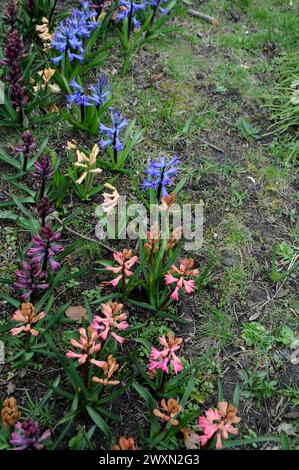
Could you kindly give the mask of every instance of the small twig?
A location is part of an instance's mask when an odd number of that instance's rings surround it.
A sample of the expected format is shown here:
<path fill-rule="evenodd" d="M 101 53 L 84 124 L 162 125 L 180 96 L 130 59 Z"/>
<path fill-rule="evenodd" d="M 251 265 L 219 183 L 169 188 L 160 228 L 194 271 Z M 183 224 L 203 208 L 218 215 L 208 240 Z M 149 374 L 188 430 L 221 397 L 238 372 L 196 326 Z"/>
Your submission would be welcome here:
<path fill-rule="evenodd" d="M 199 11 L 192 9 L 188 9 L 188 13 L 193 16 L 198 17 L 214 25 L 214 26 L 218 26 L 220 25 L 220 21 L 214 17 L 208 15 Z"/>
<path fill-rule="evenodd" d="M 107 250 L 113 253 L 117 252 L 114 249 L 100 241 L 101 240 L 94 239 L 85 235 L 83 235 L 68 227 L 64 225 L 64 221 L 55 215 L 52 215 L 53 218 L 59 223 L 64 226 L 65 230 L 74 235 L 78 237 L 91 242 L 96 243 L 100 245 Z"/>
<path fill-rule="evenodd" d="M 199 141 L 203 143 L 205 145 L 210 147 L 214 149 L 220 153 L 224 154 L 225 153 L 224 150 L 218 147 L 212 143 L 209 142 L 203 139 L 199 139 Z"/>

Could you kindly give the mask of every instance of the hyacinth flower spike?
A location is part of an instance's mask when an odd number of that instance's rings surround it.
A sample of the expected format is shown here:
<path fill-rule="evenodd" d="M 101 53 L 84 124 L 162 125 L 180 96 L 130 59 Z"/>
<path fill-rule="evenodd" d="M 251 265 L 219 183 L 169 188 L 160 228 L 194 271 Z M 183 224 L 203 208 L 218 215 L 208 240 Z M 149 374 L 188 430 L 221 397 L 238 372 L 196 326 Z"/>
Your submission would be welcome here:
<path fill-rule="evenodd" d="M 10 27 L 11 31 L 12 30 L 14 29 L 17 18 L 18 13 L 14 1 L 10 1 L 8 5 L 7 11 L 5 16 L 3 20 L 3 23 Z"/>
<path fill-rule="evenodd" d="M 46 217 L 51 213 L 54 211 L 54 207 L 51 204 L 51 202 L 47 196 L 44 196 L 37 204 L 36 208 L 39 218 L 40 216 L 41 222 L 41 226 L 44 227 L 46 223 Z"/>
<path fill-rule="evenodd" d="M 151 27 L 153 24 L 158 11 L 163 15 L 165 15 L 167 14 L 169 10 L 166 8 L 164 8 L 160 5 L 167 3 L 168 0 L 147 0 L 147 4 L 153 7 L 153 11 L 150 23 Z"/>
<path fill-rule="evenodd" d="M 100 336 L 103 341 L 106 341 L 109 334 L 120 344 L 124 343 L 124 338 L 118 335 L 115 331 L 122 331 L 128 328 L 127 317 L 128 317 L 127 313 L 123 312 L 123 305 L 116 302 L 111 302 L 107 304 L 102 304 L 102 311 L 104 318 L 97 315 L 94 318 L 92 325 L 97 331 L 101 331 Z"/>
<path fill-rule="evenodd" d="M 225 400 L 217 403 L 217 409 L 213 409 L 211 408 L 205 412 L 205 416 L 199 417 L 197 427 L 201 429 L 204 434 L 198 437 L 201 446 L 204 446 L 216 434 L 216 449 L 221 449 L 223 446 L 222 439 L 229 439 L 229 434 L 238 435 L 238 429 L 233 426 L 240 422 L 241 418 L 237 417 L 237 409 L 234 405 L 228 404 Z"/>
<path fill-rule="evenodd" d="M 103 370 L 104 376 L 103 378 L 98 378 L 100 377 L 94 376 L 92 377 L 92 381 L 96 383 L 101 383 L 103 387 L 101 394 L 103 392 L 105 387 L 109 385 L 117 385 L 121 382 L 119 380 L 111 379 L 115 372 L 119 371 L 119 363 L 118 365 L 115 359 L 112 355 L 108 355 L 107 361 L 102 361 L 92 360 L 91 362 L 96 365 Z"/>
<path fill-rule="evenodd" d="M 108 97 L 111 90 L 111 89 L 108 85 L 108 79 L 106 76 L 102 76 L 96 85 L 89 85 L 88 89 L 92 92 L 91 96 L 89 96 L 89 98 L 87 106 L 96 106 L 98 110 L 102 105 L 108 101 Z"/>
<path fill-rule="evenodd" d="M 127 438 L 123 436 L 122 435 L 119 439 L 117 445 L 116 443 L 112 449 L 113 450 L 123 451 L 126 450 L 137 450 L 134 440 L 132 437 Z"/>
<path fill-rule="evenodd" d="M 74 166 L 83 170 L 82 175 L 77 179 L 76 184 L 81 184 L 86 178 L 86 188 L 85 195 L 87 194 L 90 188 L 92 181 L 92 175 L 101 173 L 102 169 L 96 167 L 97 163 L 97 157 L 100 150 L 97 144 L 95 144 L 89 156 L 88 157 L 85 153 L 78 150 L 76 152 L 77 157 L 77 161 Z"/>
<path fill-rule="evenodd" d="M 61 244 L 57 243 L 61 236 L 61 234 L 57 232 L 53 231 L 50 225 L 45 225 L 47 226 L 41 228 L 40 233 L 35 235 L 33 238 L 34 247 L 30 249 L 27 254 L 35 259 L 40 263 L 42 263 L 42 271 L 47 273 L 48 263 L 50 268 L 54 272 L 60 267 L 60 263 L 55 260 L 55 256 L 63 251 L 63 248 Z"/>
<path fill-rule="evenodd" d="M 51 160 L 49 156 L 42 156 L 39 160 L 34 163 L 34 172 L 31 174 L 38 180 L 40 187 L 39 199 L 43 199 L 45 191 L 46 187 L 46 182 L 50 180 L 52 177 L 54 172 L 52 168 L 52 165 Z"/>
<path fill-rule="evenodd" d="M 113 150 L 113 156 L 114 164 L 116 165 L 118 161 L 118 152 L 124 149 L 123 145 L 120 140 L 119 135 L 121 130 L 128 125 L 127 118 L 121 117 L 119 113 L 112 111 L 110 115 L 112 122 L 112 126 L 108 127 L 100 122 L 99 128 L 100 134 L 104 134 L 106 136 L 106 140 L 100 139 L 99 145 L 103 149 L 110 145 Z"/>
<path fill-rule="evenodd" d="M 80 337 L 79 341 L 73 338 L 70 340 L 70 344 L 81 351 L 77 352 L 70 350 L 67 351 L 66 356 L 67 358 L 76 359 L 78 360 L 78 364 L 81 365 L 88 363 L 95 363 L 98 367 L 102 367 L 98 360 L 96 364 L 92 354 L 98 353 L 101 349 L 102 345 L 99 341 L 100 337 L 97 331 L 96 331 L 91 324 L 88 328 L 79 328 Z"/>
<path fill-rule="evenodd" d="M 172 366 L 173 370 L 176 375 L 184 369 L 180 359 L 175 353 L 181 348 L 182 338 L 177 338 L 170 332 L 168 332 L 167 338 L 164 336 L 159 337 L 159 342 L 163 349 L 159 351 L 156 347 L 152 347 L 150 355 L 150 360 L 148 368 L 150 372 L 160 369 L 167 375 L 170 373 L 169 366 Z"/>
<path fill-rule="evenodd" d="M 167 190 L 168 186 L 173 184 L 173 178 L 178 171 L 177 164 L 179 162 L 178 157 L 175 156 L 168 161 L 165 157 L 161 157 L 157 160 L 151 161 L 146 170 L 147 175 L 142 184 L 142 189 L 146 190 L 151 188 L 155 189 L 157 195 L 157 199 L 160 204 L 162 198 L 169 195 Z"/>
<path fill-rule="evenodd" d="M 164 422 L 164 426 L 165 425 L 169 422 L 172 426 L 176 426 L 180 423 L 179 422 L 176 418 L 178 414 L 180 414 L 182 410 L 182 408 L 177 401 L 173 398 L 169 398 L 168 400 L 162 399 L 161 403 L 160 404 L 162 411 L 161 410 L 156 408 L 153 410 L 153 414 Z"/>
<path fill-rule="evenodd" d="M 49 285 L 45 283 L 46 273 L 42 271 L 41 266 L 39 261 L 35 259 L 29 259 L 31 260 L 21 262 L 21 269 L 18 269 L 16 272 L 17 281 L 13 285 L 14 288 L 23 292 L 21 298 L 25 300 L 30 299 L 33 304 L 37 293 L 40 290 L 48 289 Z"/>
<path fill-rule="evenodd" d="M 117 275 L 116 278 L 111 281 L 103 283 L 105 285 L 111 285 L 115 287 L 121 284 L 122 291 L 124 291 L 129 278 L 133 275 L 133 271 L 131 269 L 138 261 L 138 257 L 132 255 L 132 250 L 128 249 L 124 249 L 123 251 L 114 253 L 113 256 L 114 259 L 117 264 L 116 266 L 110 266 L 106 267 L 106 270 L 111 272 Z"/>
<path fill-rule="evenodd" d="M 165 284 L 168 286 L 175 284 L 176 285 L 174 290 L 170 296 L 171 299 L 178 301 L 179 299 L 179 291 L 184 290 L 186 294 L 190 294 L 194 291 L 195 283 L 194 279 L 190 279 L 190 277 L 196 276 L 200 273 L 198 269 L 192 269 L 194 264 L 194 260 L 185 258 L 181 263 L 178 269 L 175 265 L 172 265 L 170 269 L 165 276 Z"/>
<path fill-rule="evenodd" d="M 22 137 L 23 143 L 16 147 L 16 152 L 21 153 L 23 153 L 23 171 L 26 171 L 29 157 L 32 155 L 37 146 L 36 140 L 33 136 L 30 131 L 25 131 L 22 135 Z"/>
<path fill-rule="evenodd" d="M 39 331 L 35 327 L 36 323 L 43 319 L 46 315 L 44 311 L 43 311 L 38 314 L 36 313 L 35 308 L 31 303 L 24 303 L 21 305 L 21 309 L 18 310 L 13 314 L 12 319 L 14 321 L 22 324 L 22 326 L 17 327 L 10 330 L 10 334 L 13 336 L 17 336 L 21 333 L 26 333 L 25 350 L 28 350 L 30 346 L 30 340 L 31 336 L 37 337 L 39 335 Z"/>
<path fill-rule="evenodd" d="M 45 431 L 41 436 L 40 433 L 40 427 L 38 422 L 34 422 L 31 418 L 26 418 L 25 421 L 16 423 L 14 430 L 10 438 L 10 443 L 14 451 L 15 450 L 42 450 L 45 446 L 45 442 L 50 438 L 51 434 L 50 430 Z"/>
<path fill-rule="evenodd" d="M 11 397 L 6 398 L 3 403 L 2 410 L 1 409 L 2 424 L 5 426 L 14 427 L 16 423 L 20 418 L 21 414 L 18 408 L 17 402 L 15 398 L 11 396 Z"/>
<path fill-rule="evenodd" d="M 140 22 L 135 16 L 138 11 L 145 10 L 146 6 L 147 6 L 147 2 L 145 1 L 141 3 L 134 2 L 133 0 L 120 0 L 119 4 L 121 8 L 116 17 L 117 21 L 121 21 L 125 18 L 129 19 L 128 20 L 128 39 L 130 39 L 131 31 L 140 27 Z"/>

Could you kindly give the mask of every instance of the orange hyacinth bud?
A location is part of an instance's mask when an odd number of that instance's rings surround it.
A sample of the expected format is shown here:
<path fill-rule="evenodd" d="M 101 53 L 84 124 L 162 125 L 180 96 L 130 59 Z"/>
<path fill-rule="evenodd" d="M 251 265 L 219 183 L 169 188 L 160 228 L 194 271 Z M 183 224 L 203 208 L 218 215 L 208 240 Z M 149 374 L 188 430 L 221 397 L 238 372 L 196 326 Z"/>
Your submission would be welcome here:
<path fill-rule="evenodd" d="M 14 397 L 10 397 L 3 401 L 3 407 L 1 413 L 2 421 L 4 426 L 8 426 L 13 427 L 20 418 L 20 412 L 19 412 L 16 399 Z"/>

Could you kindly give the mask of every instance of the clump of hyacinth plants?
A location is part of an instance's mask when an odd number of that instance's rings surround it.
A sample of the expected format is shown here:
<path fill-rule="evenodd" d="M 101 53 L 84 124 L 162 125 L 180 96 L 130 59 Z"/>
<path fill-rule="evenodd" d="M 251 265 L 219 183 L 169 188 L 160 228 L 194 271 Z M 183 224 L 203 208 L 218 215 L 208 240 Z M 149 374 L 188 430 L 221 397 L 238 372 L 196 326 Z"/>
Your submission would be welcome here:
<path fill-rule="evenodd" d="M 86 89 L 74 79 L 69 84 L 69 94 L 66 96 L 69 110 L 68 112 L 61 110 L 61 115 L 72 125 L 82 131 L 87 132 L 92 135 L 97 135 L 100 122 L 102 117 L 110 105 L 111 101 L 110 96 L 111 87 L 108 86 L 108 77 L 102 75 L 95 84 L 88 85 Z"/>
<path fill-rule="evenodd" d="M 114 397 L 123 392 L 127 387 L 128 377 L 126 373 L 120 373 L 120 365 L 118 359 L 118 349 L 121 348 L 129 331 L 128 315 L 125 311 L 123 305 L 117 302 L 110 302 L 100 305 L 101 312 L 93 315 L 88 305 L 88 312 L 93 321 L 87 322 L 82 319 L 82 324 L 70 340 L 69 347 L 64 356 L 61 355 L 51 337 L 46 335 L 49 346 L 61 363 L 72 387 L 74 392 L 72 409 L 70 411 L 70 415 L 73 419 L 84 411 L 105 434 L 108 440 L 112 442 L 112 432 L 105 421 L 107 414 L 105 408 L 107 404 L 114 400 Z M 56 391 L 63 396 L 66 392 L 60 389 Z M 113 413 L 108 415 L 113 418 Z"/>
<path fill-rule="evenodd" d="M 82 1 L 80 7 L 72 10 L 69 16 L 62 20 L 58 26 L 54 29 L 53 39 L 51 43 L 51 49 L 52 63 L 56 69 L 55 79 L 62 90 L 68 92 L 67 83 L 80 76 L 88 70 L 98 66 L 102 63 L 107 56 L 107 49 L 111 47 L 111 42 L 106 42 L 105 46 L 99 49 L 94 49 L 106 27 L 106 21 L 102 22 L 97 11 L 92 6 L 91 2 L 86 1 Z"/>
<path fill-rule="evenodd" d="M 122 52 L 124 59 L 121 69 L 121 75 L 125 74 L 131 62 L 133 57 L 140 48 L 148 41 L 162 34 L 170 32 L 173 28 L 163 28 L 166 18 L 167 13 L 172 9 L 176 2 L 176 0 L 168 2 L 168 0 L 154 0 L 146 1 L 120 0 L 118 9 L 112 18 L 116 20 L 118 26 L 116 30 L 119 38 Z"/>

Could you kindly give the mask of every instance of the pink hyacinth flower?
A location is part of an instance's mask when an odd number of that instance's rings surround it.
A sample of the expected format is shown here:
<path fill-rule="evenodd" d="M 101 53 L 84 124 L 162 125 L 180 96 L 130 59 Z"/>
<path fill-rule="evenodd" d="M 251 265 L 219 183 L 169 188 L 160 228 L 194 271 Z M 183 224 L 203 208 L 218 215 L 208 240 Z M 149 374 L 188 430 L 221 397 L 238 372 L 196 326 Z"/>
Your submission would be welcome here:
<path fill-rule="evenodd" d="M 223 446 L 222 443 L 222 439 L 229 439 L 229 434 L 236 435 L 238 434 L 238 429 L 233 426 L 240 422 L 240 418 L 236 416 L 238 409 L 233 405 L 229 405 L 226 401 L 222 401 L 217 404 L 217 410 L 210 409 L 205 412 L 205 416 L 199 417 L 197 427 L 201 429 L 204 434 L 198 437 L 201 446 L 205 445 L 216 433 L 216 443 L 215 447 L 220 450 Z"/>
<path fill-rule="evenodd" d="M 179 291 L 183 288 L 186 294 L 190 294 L 193 292 L 195 285 L 195 281 L 192 279 L 186 279 L 191 276 L 195 276 L 199 274 L 199 269 L 191 269 L 194 263 L 193 259 L 189 259 L 185 258 L 181 263 L 179 268 L 172 264 L 170 271 L 166 273 L 165 278 L 165 285 L 169 286 L 176 283 L 175 289 L 170 296 L 172 300 L 179 301 Z M 180 277 L 177 277 L 173 274 L 176 274 Z"/>
<path fill-rule="evenodd" d="M 131 269 L 138 261 L 138 257 L 132 255 L 132 250 L 124 249 L 123 251 L 114 253 L 113 257 L 118 266 L 107 266 L 106 270 L 115 274 L 118 275 L 114 280 L 104 284 L 109 284 L 115 287 L 122 281 L 126 283 L 129 277 L 133 276 L 133 272 Z"/>
<path fill-rule="evenodd" d="M 180 360 L 175 353 L 175 351 L 179 350 L 182 342 L 182 338 L 175 338 L 173 334 L 169 331 L 167 340 L 165 336 L 161 336 L 159 339 L 159 342 L 163 348 L 161 351 L 154 347 L 152 347 L 150 355 L 150 359 L 148 367 L 149 371 L 153 371 L 157 369 L 160 369 L 167 374 L 169 374 L 169 364 L 171 364 L 176 375 L 184 369 Z"/>
<path fill-rule="evenodd" d="M 95 316 L 92 325 L 96 331 L 102 331 L 99 335 L 102 340 L 106 341 L 109 334 L 114 337 L 117 342 L 121 344 L 124 342 L 124 338 L 118 335 L 115 331 L 116 330 L 122 331 L 128 328 L 127 317 L 127 313 L 122 311 L 123 305 L 116 302 L 111 302 L 107 304 L 102 304 L 102 312 L 105 317 Z"/>
<path fill-rule="evenodd" d="M 79 329 L 80 337 L 79 341 L 73 338 L 70 340 L 70 344 L 76 348 L 83 352 L 75 352 L 71 350 L 67 350 L 66 357 L 74 359 L 78 359 L 79 366 L 87 362 L 87 361 L 91 362 L 92 356 L 93 354 L 98 352 L 101 350 L 102 344 L 98 342 L 100 340 L 99 335 L 92 325 L 91 325 L 86 329 L 82 327 Z"/>

